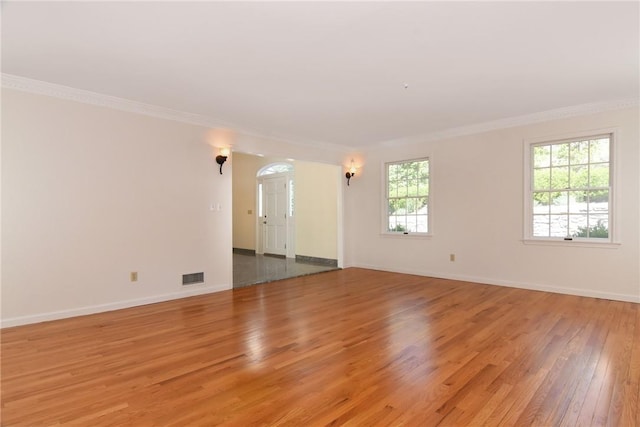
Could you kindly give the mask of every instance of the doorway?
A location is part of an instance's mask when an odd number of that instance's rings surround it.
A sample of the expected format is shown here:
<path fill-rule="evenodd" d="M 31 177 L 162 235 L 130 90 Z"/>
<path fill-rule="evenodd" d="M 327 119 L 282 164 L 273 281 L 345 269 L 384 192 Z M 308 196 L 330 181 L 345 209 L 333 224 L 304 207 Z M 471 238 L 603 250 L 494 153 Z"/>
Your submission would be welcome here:
<path fill-rule="evenodd" d="M 339 167 L 326 164 L 254 155 L 246 153 L 234 152 L 232 176 L 233 206 L 233 288 L 285 278 L 320 272 L 338 268 L 339 251 L 338 246 L 340 206 L 342 175 Z"/>

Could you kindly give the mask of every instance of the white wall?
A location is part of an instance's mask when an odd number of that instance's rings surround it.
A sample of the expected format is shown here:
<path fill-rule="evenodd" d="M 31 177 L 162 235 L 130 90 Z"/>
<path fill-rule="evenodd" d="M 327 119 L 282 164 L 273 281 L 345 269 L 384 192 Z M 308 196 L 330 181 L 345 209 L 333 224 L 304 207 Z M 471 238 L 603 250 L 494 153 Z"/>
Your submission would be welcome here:
<path fill-rule="evenodd" d="M 348 154 L 326 145 L 311 147 L 243 134 L 232 135 L 225 143 L 236 150 L 278 157 L 347 165 L 353 155 L 359 168 L 351 186 L 336 196 L 338 261 L 344 252 L 347 265 L 618 299 L 640 301 L 640 156 L 637 108 L 549 122 L 439 141 Z M 207 128 L 50 97 L 2 89 L 2 327 L 100 311 L 230 288 L 232 283 L 231 180 L 233 154 L 220 175 L 215 160 L 216 131 Z M 618 126 L 618 223 L 622 245 L 613 249 L 539 246 L 523 245 L 523 140 Z M 434 236 L 427 240 L 381 237 L 382 162 L 426 156 L 432 159 Z M 181 274 L 204 271 L 206 284 L 182 289 Z M 138 271 L 139 282 L 130 283 L 129 272 Z M 449 253 L 456 253 L 456 263 L 449 262 Z M 220 204 L 220 211 L 209 209 Z"/>
<path fill-rule="evenodd" d="M 363 167 L 345 195 L 345 264 L 349 265 L 448 278 L 634 301 L 640 301 L 640 232 L 639 228 L 640 158 L 637 108 L 523 126 L 446 140 L 381 149 L 365 153 Z M 618 126 L 618 190 L 617 223 L 622 244 L 614 249 L 523 245 L 523 140 Z M 432 189 L 433 237 L 426 239 L 403 237 L 390 238 L 381 236 L 382 182 L 383 162 L 416 158 L 430 155 L 432 174 Z M 449 262 L 450 253 L 456 253 L 456 262 Z"/>
<path fill-rule="evenodd" d="M 209 129 L 60 99 L 4 89 L 2 95 L 2 325 L 6 326 L 99 311 L 230 288 L 232 283 L 231 256 L 231 173 L 219 175 Z M 182 288 L 181 275 L 193 272 L 205 272 L 205 284 Z M 139 281 L 131 284 L 128 274 L 138 271 Z M 221 210 L 210 210 L 211 204 L 220 204 Z"/>

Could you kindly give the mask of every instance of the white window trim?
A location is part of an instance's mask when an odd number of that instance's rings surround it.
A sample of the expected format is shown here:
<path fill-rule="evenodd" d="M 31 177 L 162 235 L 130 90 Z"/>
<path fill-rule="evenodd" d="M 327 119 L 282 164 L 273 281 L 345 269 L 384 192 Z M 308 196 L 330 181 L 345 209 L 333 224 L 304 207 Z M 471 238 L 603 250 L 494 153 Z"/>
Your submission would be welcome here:
<path fill-rule="evenodd" d="M 429 155 L 425 155 L 420 157 L 385 161 L 381 162 L 381 186 L 382 190 L 381 197 L 381 212 L 380 235 L 385 238 L 408 239 L 431 239 L 434 235 L 433 230 L 434 218 L 432 206 L 434 202 L 434 198 L 432 182 L 433 172 L 433 156 Z M 394 232 L 388 231 L 388 215 L 387 210 L 388 206 L 387 197 L 387 164 L 400 163 L 407 162 L 420 161 L 427 160 L 429 164 L 429 192 L 427 205 L 428 209 L 427 222 L 428 232 Z"/>
<path fill-rule="evenodd" d="M 566 246 L 600 248 L 617 248 L 622 244 L 619 240 L 617 198 L 619 176 L 618 141 L 621 133 L 617 127 L 600 129 L 588 130 L 565 134 L 542 137 L 528 138 L 523 140 L 523 171 L 524 177 L 523 181 L 524 209 L 523 243 L 531 245 Z M 576 238 L 569 240 L 557 237 L 533 237 L 533 221 L 531 191 L 532 179 L 531 156 L 531 145 L 541 143 L 558 143 L 571 141 L 604 134 L 611 134 L 610 151 L 610 160 L 609 167 L 611 168 L 610 177 L 609 225 L 610 233 L 609 239 L 584 239 Z"/>

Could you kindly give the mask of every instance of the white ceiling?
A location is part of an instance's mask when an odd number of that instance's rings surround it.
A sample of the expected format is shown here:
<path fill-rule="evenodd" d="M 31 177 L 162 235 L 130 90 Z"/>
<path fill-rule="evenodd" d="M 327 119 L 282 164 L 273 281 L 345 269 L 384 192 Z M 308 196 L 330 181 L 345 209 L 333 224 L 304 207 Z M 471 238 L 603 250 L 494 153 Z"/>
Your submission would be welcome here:
<path fill-rule="evenodd" d="M 639 2 L 192 2 L 2 2 L 2 72 L 205 116 L 220 125 L 302 143 L 330 143 L 356 147 L 379 144 L 487 122 L 578 105 L 638 97 L 640 69 Z"/>

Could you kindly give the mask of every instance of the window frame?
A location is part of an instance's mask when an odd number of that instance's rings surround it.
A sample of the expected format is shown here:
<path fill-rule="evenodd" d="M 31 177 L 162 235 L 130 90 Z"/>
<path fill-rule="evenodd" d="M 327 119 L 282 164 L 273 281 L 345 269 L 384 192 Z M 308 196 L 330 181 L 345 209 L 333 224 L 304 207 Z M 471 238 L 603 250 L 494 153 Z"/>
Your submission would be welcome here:
<path fill-rule="evenodd" d="M 618 158 L 617 141 L 619 137 L 619 131 L 616 127 L 575 132 L 568 134 L 526 139 L 523 142 L 523 165 L 524 185 L 523 190 L 524 206 L 523 243 L 528 244 L 563 246 L 614 248 L 620 245 L 618 238 L 619 234 L 617 217 L 618 213 L 617 207 L 618 165 Z M 563 237 L 533 236 L 533 181 L 534 167 L 532 155 L 533 147 L 540 145 L 550 145 L 582 141 L 603 136 L 609 136 L 609 187 L 608 224 L 609 234 L 608 238 L 574 237 L 568 241 Z"/>
<path fill-rule="evenodd" d="M 403 238 L 419 238 L 417 239 L 431 238 L 433 234 L 433 211 L 432 207 L 433 201 L 433 189 L 432 185 L 433 167 L 433 160 L 432 156 L 423 156 L 421 157 L 389 161 L 382 162 L 381 169 L 381 175 L 382 195 L 381 200 L 382 204 L 381 209 L 381 226 L 380 228 L 382 237 Z M 389 204 L 388 181 L 388 177 L 389 165 L 417 162 L 427 161 L 428 165 L 428 186 L 427 205 L 428 209 L 427 214 L 427 232 L 391 231 L 388 228 L 389 215 L 388 208 Z"/>

